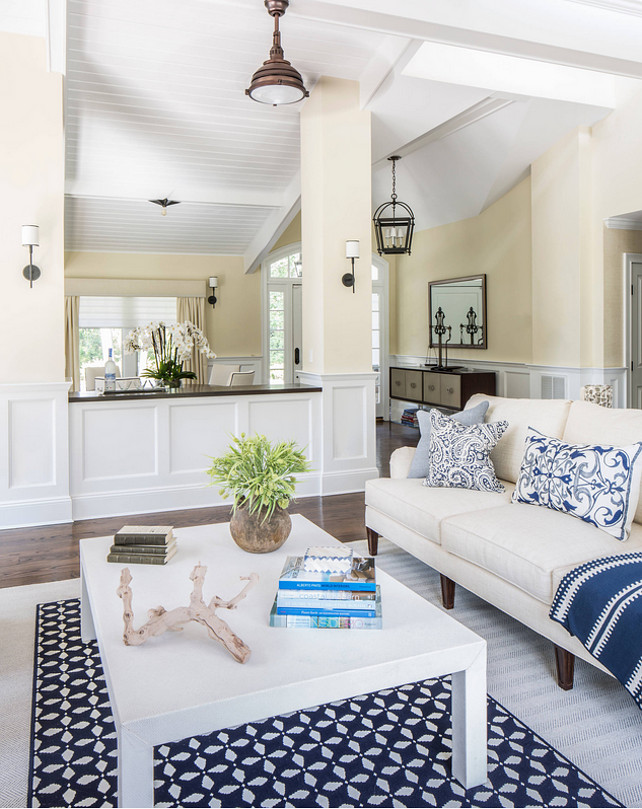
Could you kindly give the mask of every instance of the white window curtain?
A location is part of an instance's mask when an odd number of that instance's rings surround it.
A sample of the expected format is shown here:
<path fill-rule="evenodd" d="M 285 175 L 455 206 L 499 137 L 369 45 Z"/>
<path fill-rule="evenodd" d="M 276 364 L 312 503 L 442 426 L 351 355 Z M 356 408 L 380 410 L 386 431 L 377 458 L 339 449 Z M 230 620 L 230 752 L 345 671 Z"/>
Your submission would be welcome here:
<path fill-rule="evenodd" d="M 79 296 L 65 296 L 65 377 L 72 380 L 71 391 L 80 391 L 79 335 Z"/>
<path fill-rule="evenodd" d="M 179 297 L 177 300 L 177 320 L 181 323 L 188 320 L 205 333 L 205 297 Z M 206 384 L 208 380 L 207 368 L 208 369 L 206 356 L 194 348 L 192 351 L 192 358 L 184 362 L 184 370 L 195 371 L 197 378 L 192 381 L 196 384 Z"/>

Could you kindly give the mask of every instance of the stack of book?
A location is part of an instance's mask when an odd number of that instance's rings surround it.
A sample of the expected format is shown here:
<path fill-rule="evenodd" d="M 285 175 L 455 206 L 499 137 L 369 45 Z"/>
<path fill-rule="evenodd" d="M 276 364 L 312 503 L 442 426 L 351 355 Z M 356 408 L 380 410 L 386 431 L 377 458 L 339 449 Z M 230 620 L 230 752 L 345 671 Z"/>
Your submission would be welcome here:
<path fill-rule="evenodd" d="M 107 558 L 108 562 L 132 564 L 153 564 L 158 565 L 165 564 L 176 552 L 177 548 L 172 526 L 148 526 L 124 525 L 114 536 L 114 540 Z"/>
<path fill-rule="evenodd" d="M 373 558 L 353 556 L 352 549 L 337 547 L 314 547 L 307 550 L 304 556 L 288 556 L 279 581 L 278 591 L 270 615 L 270 625 L 276 627 L 369 629 L 377 629 L 382 627 L 381 602 Z"/>
<path fill-rule="evenodd" d="M 404 409 L 401 418 L 401 423 L 405 425 L 413 427 L 418 428 L 417 407 L 412 407 Z"/>

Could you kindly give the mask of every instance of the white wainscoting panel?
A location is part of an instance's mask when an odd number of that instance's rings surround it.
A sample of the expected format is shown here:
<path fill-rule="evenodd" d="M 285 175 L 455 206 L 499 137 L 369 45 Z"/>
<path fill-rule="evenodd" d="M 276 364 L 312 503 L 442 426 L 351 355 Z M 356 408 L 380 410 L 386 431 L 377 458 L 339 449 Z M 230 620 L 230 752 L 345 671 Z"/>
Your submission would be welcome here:
<path fill-rule="evenodd" d="M 494 371 L 497 376 L 496 395 L 514 398 L 543 398 L 551 393 L 555 396 L 576 400 L 580 398 L 580 389 L 585 384 L 612 384 L 614 392 L 614 407 L 626 408 L 626 368 L 583 368 L 531 365 L 515 363 L 490 362 L 479 359 L 474 361 L 462 361 L 465 367 L 482 371 Z M 422 367 L 426 358 L 413 355 L 390 355 L 390 366 L 409 367 Z M 398 420 L 406 404 L 402 402 L 391 400 L 391 419 Z"/>
<path fill-rule="evenodd" d="M 314 374 L 307 372 L 299 372 L 301 383 L 322 386 L 322 432 L 323 438 L 321 462 L 321 493 L 325 495 L 364 490 L 366 480 L 378 477 L 376 462 L 375 405 L 375 384 L 377 375 L 373 373 L 351 374 Z"/>
<path fill-rule="evenodd" d="M 69 383 L 0 384 L 0 528 L 19 527 L 66 522 L 70 521 L 72 512 L 69 488 L 67 395 Z"/>
<path fill-rule="evenodd" d="M 332 387 L 333 432 L 332 436 L 333 446 L 333 459 L 338 460 L 358 460 L 365 462 L 368 457 L 368 431 L 363 428 L 367 411 L 367 390 L 363 385 L 357 386 L 344 385 Z M 349 416 L 356 413 L 358 428 L 355 430 L 355 419 Z"/>
<path fill-rule="evenodd" d="M 230 436 L 238 434 L 238 405 L 225 399 L 203 397 L 194 400 L 188 408 L 180 404 L 169 406 L 169 472 L 173 475 L 195 472 L 202 475 L 210 464 L 210 458 L 224 453 L 230 442 Z"/>
<path fill-rule="evenodd" d="M 74 519 L 122 515 L 219 505 L 223 502 L 216 487 L 210 486 L 206 471 L 211 457 L 224 453 L 234 434 L 262 432 L 274 439 L 294 439 L 307 449 L 315 470 L 300 477 L 297 495 L 316 495 L 322 491 L 321 472 L 317 459 L 321 458 L 321 393 L 315 391 L 291 393 L 251 394 L 234 393 L 213 397 L 147 398 L 139 400 L 73 401 L 69 407 L 70 430 L 71 486 Z"/>
<path fill-rule="evenodd" d="M 55 484 L 55 450 L 54 443 L 51 439 L 54 434 L 55 416 L 55 402 L 51 399 L 15 399 L 8 402 L 9 454 L 9 489 L 24 489 L 40 486 L 50 486 Z"/>
<path fill-rule="evenodd" d="M 314 464 L 319 456 L 318 449 L 315 445 L 315 419 L 313 414 L 314 404 L 311 399 L 295 399 L 284 396 L 270 396 L 259 399 L 252 396 L 248 402 L 248 425 L 250 433 L 263 434 L 273 441 L 296 441 L 301 448 L 305 450 L 306 457 Z"/>
<path fill-rule="evenodd" d="M 125 403 L 110 402 L 104 405 L 94 404 L 83 411 L 82 428 L 82 480 L 87 481 L 110 481 L 121 476 L 125 468 L 129 478 L 158 475 L 157 421 L 158 413 L 155 405 L 127 407 Z"/>

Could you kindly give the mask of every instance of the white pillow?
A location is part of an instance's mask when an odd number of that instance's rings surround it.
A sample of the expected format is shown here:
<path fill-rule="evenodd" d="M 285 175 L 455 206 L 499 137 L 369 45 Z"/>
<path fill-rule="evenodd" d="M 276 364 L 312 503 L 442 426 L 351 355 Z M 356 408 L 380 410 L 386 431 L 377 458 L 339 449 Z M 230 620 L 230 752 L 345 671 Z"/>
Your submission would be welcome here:
<path fill-rule="evenodd" d="M 627 540 L 636 510 L 642 473 L 642 442 L 622 447 L 567 443 L 545 435 L 530 427 L 526 439 L 525 452 L 512 501 L 542 506 L 569 514 L 593 525 L 622 541 Z"/>
<path fill-rule="evenodd" d="M 427 477 L 423 484 L 431 487 L 460 488 L 502 493 L 505 487 L 498 480 L 489 454 L 508 427 L 508 422 L 504 421 L 464 426 L 433 409 L 430 413 L 431 424 L 430 445 L 430 463 Z"/>

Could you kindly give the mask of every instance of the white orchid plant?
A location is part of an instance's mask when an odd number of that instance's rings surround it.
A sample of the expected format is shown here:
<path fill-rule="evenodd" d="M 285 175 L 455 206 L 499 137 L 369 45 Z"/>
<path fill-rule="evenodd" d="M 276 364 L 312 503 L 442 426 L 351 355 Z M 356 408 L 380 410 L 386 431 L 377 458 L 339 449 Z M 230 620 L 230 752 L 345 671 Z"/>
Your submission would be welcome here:
<path fill-rule="evenodd" d="M 181 379 L 196 379 L 196 373 L 183 370 L 183 362 L 191 357 L 194 347 L 209 358 L 216 358 L 202 330 L 189 321 L 168 325 L 161 321 L 151 323 L 134 329 L 126 336 L 123 348 L 126 353 L 152 349 L 154 355 L 155 367 L 146 369 L 140 376 L 161 380 L 170 386 L 178 386 Z"/>

